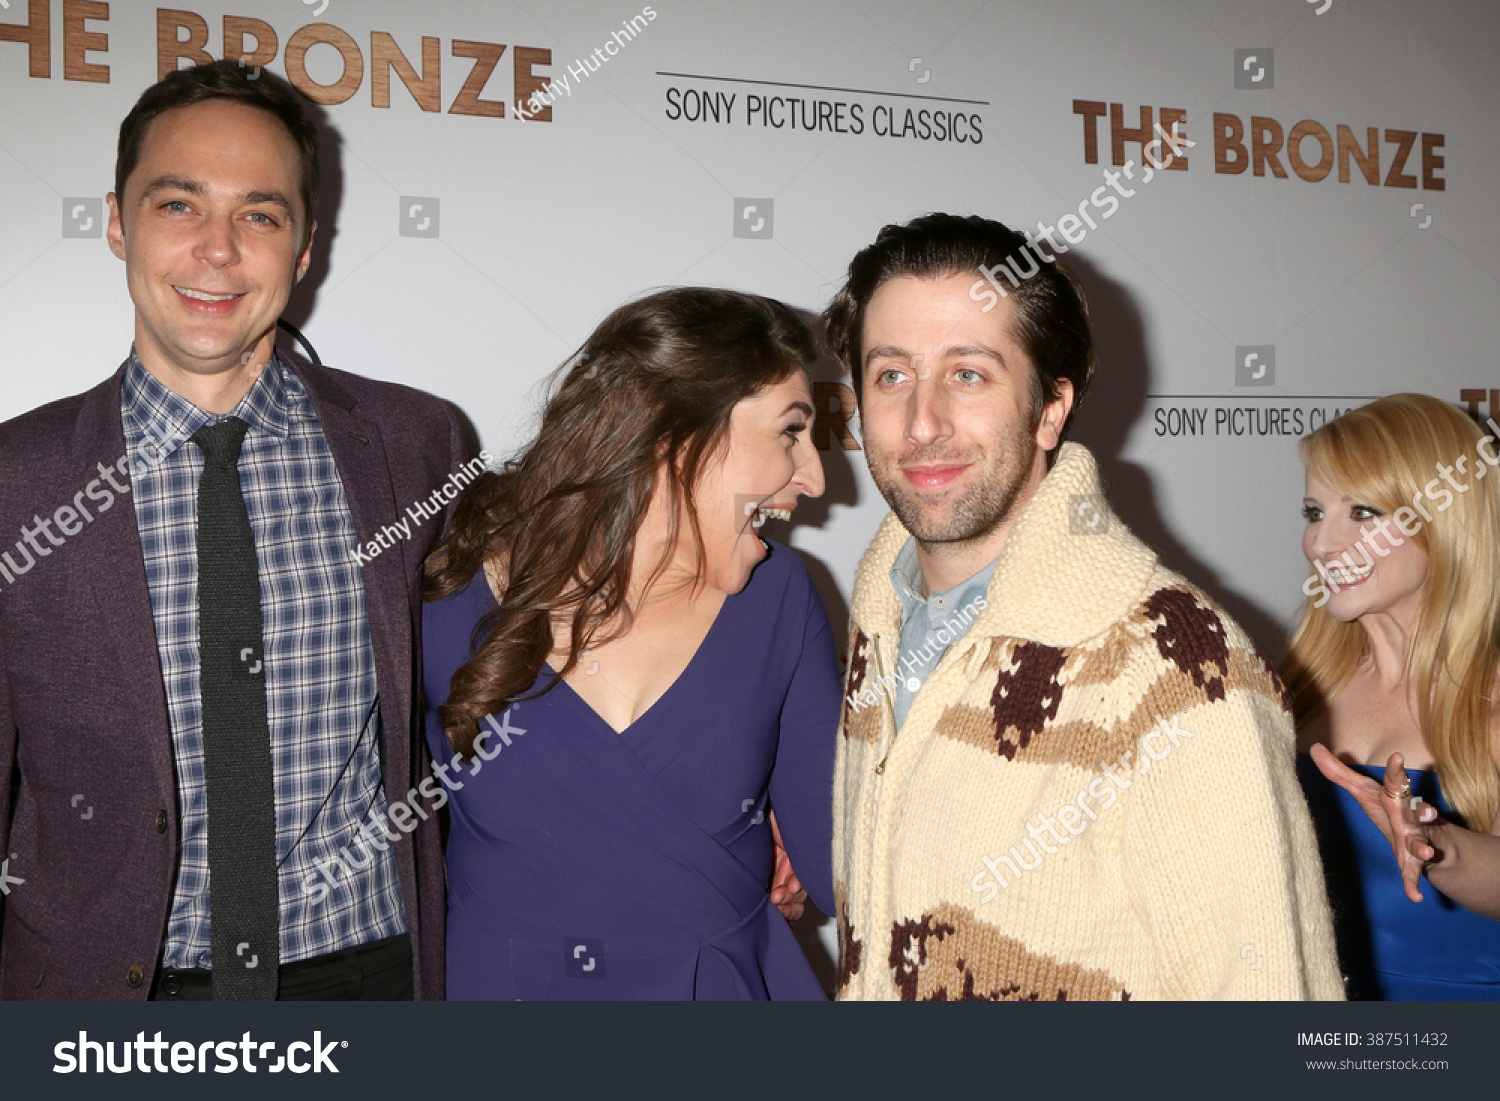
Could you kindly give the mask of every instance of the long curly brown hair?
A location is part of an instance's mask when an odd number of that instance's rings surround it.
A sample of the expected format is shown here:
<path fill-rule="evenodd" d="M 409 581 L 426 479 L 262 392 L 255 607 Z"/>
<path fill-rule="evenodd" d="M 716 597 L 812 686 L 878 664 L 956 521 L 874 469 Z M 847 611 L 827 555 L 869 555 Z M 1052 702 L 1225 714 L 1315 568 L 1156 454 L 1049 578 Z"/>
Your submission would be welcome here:
<path fill-rule="evenodd" d="M 496 609 L 475 625 L 472 658 L 453 674 L 448 701 L 438 711 L 452 750 L 471 756 L 480 721 L 517 701 L 547 692 L 576 667 L 582 652 L 628 632 L 632 618 L 626 599 L 637 535 L 658 478 L 672 497 L 666 555 L 654 565 L 648 585 L 665 571 L 685 516 L 692 532 L 701 576 L 704 547 L 693 495 L 705 470 L 725 452 L 732 409 L 740 402 L 812 366 L 819 350 L 808 329 L 788 306 L 767 298 L 723 289 L 687 287 L 653 293 L 616 309 L 555 373 L 536 437 L 500 469 L 483 474 L 464 490 L 449 528 L 427 561 L 423 597 L 432 601 L 456 593 L 489 563 L 504 587 Z M 560 615 L 571 619 L 567 662 L 548 683 L 528 695 L 553 647 L 553 622 Z"/>

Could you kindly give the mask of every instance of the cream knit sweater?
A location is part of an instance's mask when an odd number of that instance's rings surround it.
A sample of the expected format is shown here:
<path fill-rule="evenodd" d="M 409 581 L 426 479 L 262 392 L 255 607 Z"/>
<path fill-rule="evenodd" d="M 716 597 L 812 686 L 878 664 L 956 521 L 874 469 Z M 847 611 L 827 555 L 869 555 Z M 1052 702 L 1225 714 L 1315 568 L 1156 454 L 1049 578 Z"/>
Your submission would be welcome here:
<path fill-rule="evenodd" d="M 1209 597 L 1169 570 L 1108 510 L 1091 453 L 1070 442 L 1021 513 L 989 583 L 985 606 L 932 670 L 897 734 L 891 701 L 898 669 L 900 605 L 888 574 L 909 533 L 889 515 L 858 567 L 851 612 L 851 642 L 835 780 L 834 868 L 839 905 L 840 997 L 848 999 L 1339 999 L 1343 996 L 1318 850 L 1294 770 L 1294 738 L 1286 694 L 1269 664 Z"/>

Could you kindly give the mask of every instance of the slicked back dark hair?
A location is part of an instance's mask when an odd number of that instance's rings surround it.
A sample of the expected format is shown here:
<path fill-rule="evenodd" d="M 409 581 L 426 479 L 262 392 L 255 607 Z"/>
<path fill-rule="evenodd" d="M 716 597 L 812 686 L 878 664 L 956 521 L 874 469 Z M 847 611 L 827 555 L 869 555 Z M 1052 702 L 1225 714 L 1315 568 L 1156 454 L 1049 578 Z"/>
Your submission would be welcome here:
<path fill-rule="evenodd" d="M 875 242 L 857 253 L 850 263 L 845 281 L 823 314 L 829 345 L 851 375 L 857 403 L 862 407 L 863 357 L 862 329 L 867 306 L 878 288 L 891 279 L 906 276 L 929 280 L 955 275 L 971 275 L 976 282 L 969 295 L 977 302 L 998 301 L 1001 295 L 980 269 L 992 270 L 1010 260 L 1017 274 L 1037 268 L 1032 275 L 1014 280 L 1009 271 L 998 272 L 998 284 L 1016 303 L 1016 336 L 1036 369 L 1031 385 L 1035 416 L 1040 417 L 1043 402 L 1057 398 L 1061 379 L 1072 382 L 1075 412 L 1083 400 L 1094 372 L 1095 358 L 1085 296 L 1075 277 L 1059 263 L 1045 261 L 1024 236 L 999 222 L 974 215 L 966 217 L 944 213 L 929 213 L 900 225 L 890 223 L 881 229 Z"/>
<path fill-rule="evenodd" d="M 298 150 L 300 166 L 300 195 L 304 205 L 304 236 L 311 228 L 320 179 L 318 130 L 308 118 L 301 97 L 290 84 L 263 69 L 254 74 L 235 61 L 221 60 L 173 71 L 144 92 L 122 122 L 119 132 L 114 190 L 123 212 L 125 183 L 139 161 L 142 145 L 150 123 L 168 110 L 211 100 L 227 100 L 266 111 L 283 124 Z"/>

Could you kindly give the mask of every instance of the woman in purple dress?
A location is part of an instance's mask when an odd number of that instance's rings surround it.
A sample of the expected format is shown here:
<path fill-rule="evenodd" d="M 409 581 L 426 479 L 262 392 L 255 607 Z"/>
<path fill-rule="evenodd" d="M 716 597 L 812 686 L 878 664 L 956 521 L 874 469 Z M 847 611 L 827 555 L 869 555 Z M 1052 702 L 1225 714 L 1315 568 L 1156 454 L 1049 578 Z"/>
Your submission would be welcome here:
<path fill-rule="evenodd" d="M 825 995 L 771 896 L 774 809 L 792 862 L 816 905 L 831 913 L 831 785 L 840 677 L 828 617 L 799 557 L 756 533 L 766 515 L 788 519 L 800 495 L 820 496 L 824 477 L 810 435 L 813 412 L 808 375 L 817 348 L 797 316 L 780 302 L 724 290 L 679 288 L 650 295 L 614 311 L 566 365 L 534 439 L 515 459 L 469 486 L 428 566 L 424 635 L 428 742 L 451 794 L 447 984 L 450 999 L 819 999 Z"/>

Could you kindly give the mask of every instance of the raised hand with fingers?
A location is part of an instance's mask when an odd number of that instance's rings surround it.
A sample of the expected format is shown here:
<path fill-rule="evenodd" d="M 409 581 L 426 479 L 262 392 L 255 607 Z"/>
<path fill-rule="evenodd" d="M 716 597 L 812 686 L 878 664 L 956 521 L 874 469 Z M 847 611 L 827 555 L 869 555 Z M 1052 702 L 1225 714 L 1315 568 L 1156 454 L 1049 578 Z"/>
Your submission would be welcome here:
<path fill-rule="evenodd" d="M 1390 843 L 1401 871 L 1405 894 L 1413 903 L 1422 901 L 1420 881 L 1428 866 L 1441 860 L 1442 855 L 1435 844 L 1435 827 L 1445 822 L 1431 804 L 1421 803 L 1419 809 L 1413 806 L 1409 779 L 1405 771 L 1403 754 L 1393 753 L 1388 760 L 1384 785 L 1351 769 L 1324 746 L 1312 745 L 1311 757 L 1323 775 L 1350 793 Z"/>

